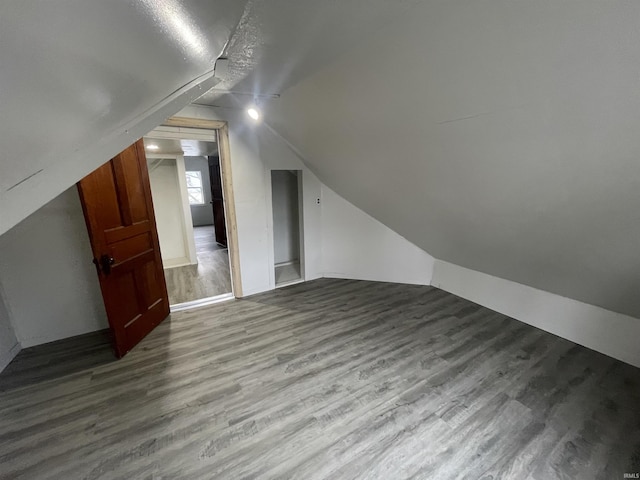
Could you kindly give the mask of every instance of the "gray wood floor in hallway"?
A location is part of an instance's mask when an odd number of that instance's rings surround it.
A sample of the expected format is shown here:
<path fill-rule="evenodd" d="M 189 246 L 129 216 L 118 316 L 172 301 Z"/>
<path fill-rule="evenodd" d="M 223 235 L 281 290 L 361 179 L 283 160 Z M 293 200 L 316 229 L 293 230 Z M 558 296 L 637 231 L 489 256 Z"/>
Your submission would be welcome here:
<path fill-rule="evenodd" d="M 624 473 L 640 472 L 640 370 L 431 287 L 323 279 L 197 310 L 174 314 L 125 358 L 116 362 L 105 356 L 105 350 L 86 339 L 86 353 L 77 339 L 68 350 L 62 343 L 25 350 L 0 378 L 0 479 L 326 479 L 622 479 Z"/>
<path fill-rule="evenodd" d="M 194 265 L 189 265 L 178 267 L 168 268 L 164 270 L 170 304 L 174 305 L 182 303 L 220 295 L 232 292 L 228 250 L 215 242 L 214 226 L 200 226 L 194 228 L 194 238 L 198 263 Z"/>

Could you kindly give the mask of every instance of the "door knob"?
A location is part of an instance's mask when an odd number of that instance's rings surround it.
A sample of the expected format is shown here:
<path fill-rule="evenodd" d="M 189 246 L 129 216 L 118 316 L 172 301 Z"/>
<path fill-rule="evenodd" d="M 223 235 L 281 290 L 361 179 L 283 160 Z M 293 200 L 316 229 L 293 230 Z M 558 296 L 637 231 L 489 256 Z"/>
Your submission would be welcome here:
<path fill-rule="evenodd" d="M 106 275 L 110 274 L 111 270 L 111 266 L 115 263 L 115 259 L 111 256 L 107 254 L 103 254 L 99 259 L 93 259 L 93 263 L 95 264 L 99 271 L 102 271 Z"/>

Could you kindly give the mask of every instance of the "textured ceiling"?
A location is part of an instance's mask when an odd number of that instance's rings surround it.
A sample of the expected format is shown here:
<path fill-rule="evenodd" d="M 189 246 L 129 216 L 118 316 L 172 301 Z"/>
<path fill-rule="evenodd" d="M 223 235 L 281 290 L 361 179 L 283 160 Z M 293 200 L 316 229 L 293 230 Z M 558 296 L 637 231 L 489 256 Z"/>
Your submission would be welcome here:
<path fill-rule="evenodd" d="M 214 89 L 198 99 L 195 103 L 235 108 L 244 106 L 252 101 L 254 95 L 266 95 L 258 100 L 268 104 L 271 95 L 278 94 L 308 77 L 363 41 L 381 27 L 393 22 L 404 12 L 420 0 L 343 0 L 339 1 L 297 0 L 278 0 L 260 1 L 250 0 L 247 4 L 242 18 L 234 32 L 223 54 L 229 59 L 228 72 Z M 230 90 L 241 93 L 234 95 L 226 95 L 222 92 Z"/>

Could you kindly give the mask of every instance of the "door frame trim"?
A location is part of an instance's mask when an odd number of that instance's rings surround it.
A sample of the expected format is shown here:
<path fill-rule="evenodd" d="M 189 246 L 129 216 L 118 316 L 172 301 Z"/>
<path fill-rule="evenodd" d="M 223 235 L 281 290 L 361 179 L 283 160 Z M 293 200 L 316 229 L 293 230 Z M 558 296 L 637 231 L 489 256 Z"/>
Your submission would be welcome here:
<path fill-rule="evenodd" d="M 183 117 L 169 117 L 160 126 L 184 128 L 184 133 L 188 134 L 190 129 L 197 129 L 217 132 L 224 200 L 227 237 L 232 286 L 232 290 L 235 297 L 239 298 L 243 296 L 241 277 L 240 261 L 235 199 L 233 189 L 231 155 L 230 150 L 228 122 L 219 120 L 211 120 Z"/>

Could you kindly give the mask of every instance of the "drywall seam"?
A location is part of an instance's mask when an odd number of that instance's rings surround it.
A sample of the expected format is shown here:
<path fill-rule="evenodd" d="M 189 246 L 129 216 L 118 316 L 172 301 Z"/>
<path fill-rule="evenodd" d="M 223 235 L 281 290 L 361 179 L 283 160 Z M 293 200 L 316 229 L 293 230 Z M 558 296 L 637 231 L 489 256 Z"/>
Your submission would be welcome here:
<path fill-rule="evenodd" d="M 440 260 L 436 260 L 433 274 L 432 285 L 513 318 L 589 348 L 640 368 L 640 349 L 637 342 L 640 337 L 640 319 L 614 312 L 592 305 L 466 268 Z"/>

